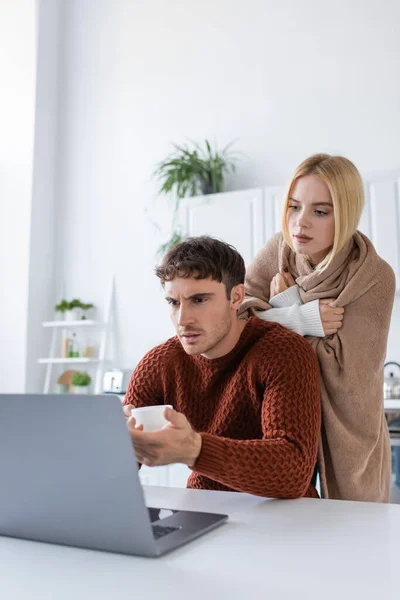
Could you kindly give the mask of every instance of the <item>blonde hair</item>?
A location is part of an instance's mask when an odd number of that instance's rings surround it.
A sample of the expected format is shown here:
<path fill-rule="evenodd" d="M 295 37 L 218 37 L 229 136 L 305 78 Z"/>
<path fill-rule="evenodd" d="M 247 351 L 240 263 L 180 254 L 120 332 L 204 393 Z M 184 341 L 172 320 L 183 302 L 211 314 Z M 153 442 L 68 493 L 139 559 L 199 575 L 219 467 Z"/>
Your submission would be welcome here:
<path fill-rule="evenodd" d="M 287 220 L 287 213 L 288 203 L 298 178 L 311 174 L 316 176 L 327 185 L 333 203 L 335 228 L 333 246 L 325 258 L 317 265 L 317 269 L 321 270 L 327 267 L 332 260 L 350 239 L 356 231 L 364 205 L 364 188 L 360 173 L 352 162 L 344 157 L 319 153 L 307 158 L 298 166 L 293 175 L 284 198 L 282 218 L 282 232 L 285 240 L 295 252 L 288 229 Z"/>

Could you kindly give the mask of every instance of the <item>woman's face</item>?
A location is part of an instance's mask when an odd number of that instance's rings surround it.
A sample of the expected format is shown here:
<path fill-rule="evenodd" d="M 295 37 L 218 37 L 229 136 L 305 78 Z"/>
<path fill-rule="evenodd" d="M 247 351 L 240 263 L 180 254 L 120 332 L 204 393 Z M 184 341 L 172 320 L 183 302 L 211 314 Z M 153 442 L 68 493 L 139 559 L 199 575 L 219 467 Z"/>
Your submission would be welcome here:
<path fill-rule="evenodd" d="M 296 252 L 307 255 L 311 263 L 315 265 L 321 262 L 328 253 L 333 245 L 335 229 L 334 212 L 332 200 L 326 184 L 313 174 L 298 178 L 289 199 L 287 211 L 287 221 L 289 233 Z"/>

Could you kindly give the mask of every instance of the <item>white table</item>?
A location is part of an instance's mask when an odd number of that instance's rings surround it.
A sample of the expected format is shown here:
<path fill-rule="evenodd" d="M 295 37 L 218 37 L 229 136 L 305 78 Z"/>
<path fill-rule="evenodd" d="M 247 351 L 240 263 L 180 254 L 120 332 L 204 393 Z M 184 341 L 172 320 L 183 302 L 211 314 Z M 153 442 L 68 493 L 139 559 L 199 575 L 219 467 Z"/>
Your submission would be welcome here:
<path fill-rule="evenodd" d="M 147 559 L 57 546 L 0 537 L 0 597 L 5 600 L 37 599 L 42 600 L 132 600 L 199 599 L 286 600 L 396 600 L 400 599 L 400 506 L 310 499 L 289 501 L 269 500 L 243 494 L 187 490 L 148 486 L 145 490 L 148 503 L 165 507 L 228 513 L 230 518 L 226 524 L 166 556 L 158 559 Z"/>

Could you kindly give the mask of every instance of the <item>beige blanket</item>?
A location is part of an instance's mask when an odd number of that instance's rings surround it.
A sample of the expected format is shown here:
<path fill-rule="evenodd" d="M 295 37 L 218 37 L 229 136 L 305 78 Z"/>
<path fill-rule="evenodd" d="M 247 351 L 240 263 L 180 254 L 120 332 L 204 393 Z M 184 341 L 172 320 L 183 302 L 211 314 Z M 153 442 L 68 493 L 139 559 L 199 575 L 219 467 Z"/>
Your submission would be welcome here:
<path fill-rule="evenodd" d="M 244 312 L 249 308 L 264 310 L 271 307 L 268 303 L 270 281 L 274 275 L 288 268 L 300 288 L 300 293 L 303 303 L 319 298 L 336 298 L 336 305 L 344 308 L 343 325 L 336 334 L 323 338 L 307 337 L 318 357 L 321 374 L 321 396 L 323 421 L 318 456 L 322 495 L 326 498 L 383 502 L 389 501 L 391 470 L 389 435 L 383 408 L 383 366 L 386 353 L 387 338 L 396 285 L 394 274 L 390 266 L 378 256 L 373 246 L 366 236 L 357 232 L 324 272 L 315 271 L 304 256 L 294 253 L 284 241 L 281 234 L 276 235 L 258 254 L 248 270 L 246 278 L 246 298 L 239 312 Z"/>

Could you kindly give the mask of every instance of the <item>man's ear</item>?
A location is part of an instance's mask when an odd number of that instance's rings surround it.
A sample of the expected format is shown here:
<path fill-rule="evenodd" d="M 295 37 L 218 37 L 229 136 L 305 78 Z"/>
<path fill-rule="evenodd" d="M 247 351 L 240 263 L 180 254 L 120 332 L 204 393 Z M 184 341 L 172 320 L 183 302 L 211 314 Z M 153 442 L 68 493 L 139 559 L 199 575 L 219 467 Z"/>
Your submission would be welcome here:
<path fill-rule="evenodd" d="M 239 284 L 235 286 L 234 286 L 231 291 L 231 301 L 230 299 L 232 309 L 236 310 L 239 308 L 243 301 L 245 296 L 245 289 L 244 284 Z"/>

